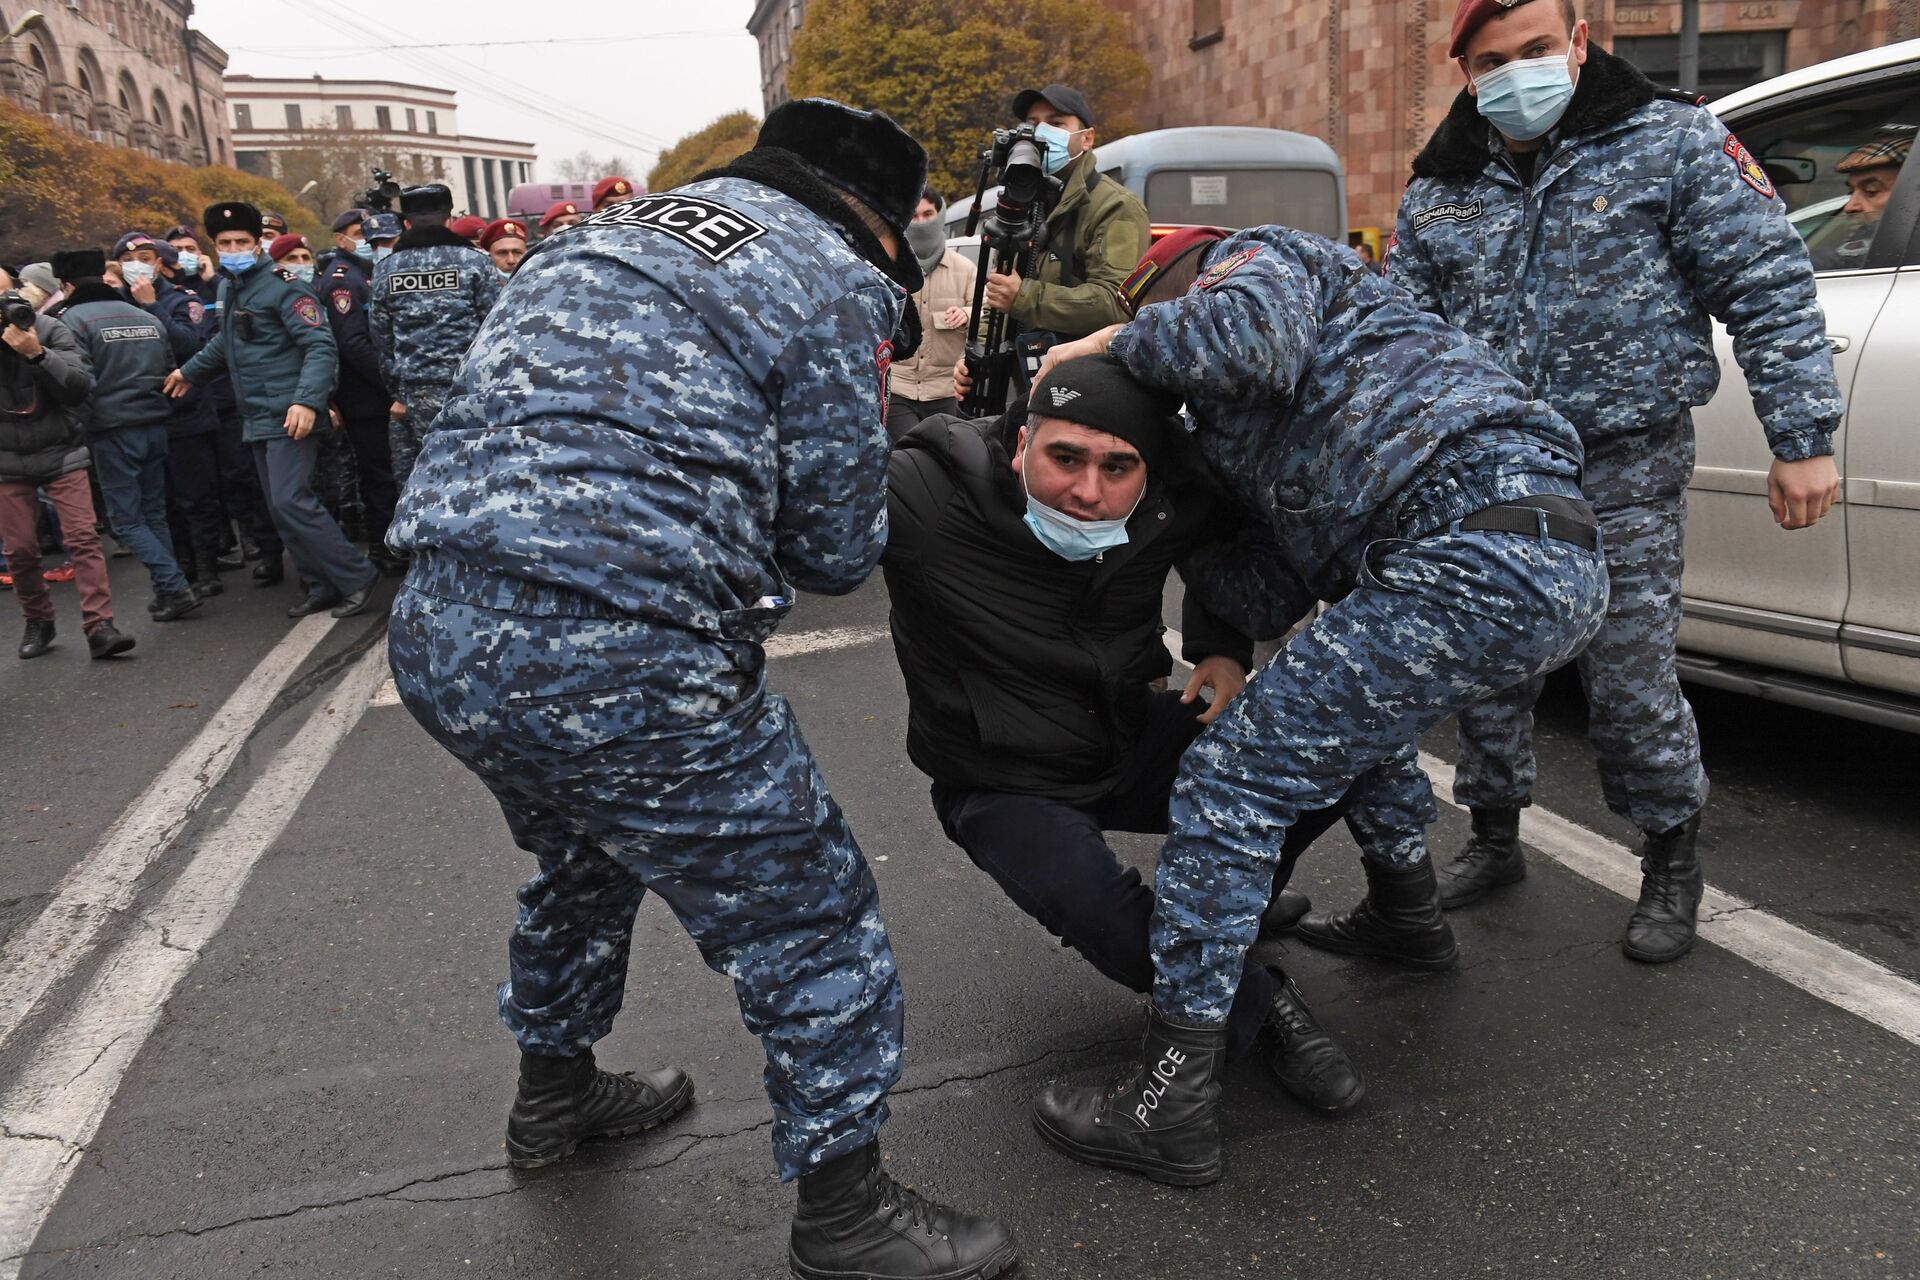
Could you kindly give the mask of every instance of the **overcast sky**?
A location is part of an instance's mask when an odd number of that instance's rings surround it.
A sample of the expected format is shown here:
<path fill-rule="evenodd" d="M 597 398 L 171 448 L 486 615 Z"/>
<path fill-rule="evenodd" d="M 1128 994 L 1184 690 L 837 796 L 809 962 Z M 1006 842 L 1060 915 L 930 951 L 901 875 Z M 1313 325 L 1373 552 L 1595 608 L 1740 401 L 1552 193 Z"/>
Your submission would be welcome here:
<path fill-rule="evenodd" d="M 531 141 L 538 146 L 537 178 L 551 176 L 550 164 L 585 148 L 600 156 L 623 154 L 641 181 L 660 149 L 725 112 L 744 108 L 760 115 L 757 46 L 745 27 L 753 0 L 405 0 L 196 0 L 191 24 L 229 52 L 231 74 L 392 79 L 456 90 L 461 130 L 470 135 Z"/>

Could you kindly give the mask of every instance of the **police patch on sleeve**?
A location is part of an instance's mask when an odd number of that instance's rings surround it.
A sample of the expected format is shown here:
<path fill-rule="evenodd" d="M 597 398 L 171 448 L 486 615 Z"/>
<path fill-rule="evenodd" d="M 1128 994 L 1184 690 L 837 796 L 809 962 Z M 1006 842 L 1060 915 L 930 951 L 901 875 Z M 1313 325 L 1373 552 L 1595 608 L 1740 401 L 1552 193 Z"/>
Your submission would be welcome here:
<path fill-rule="evenodd" d="M 302 295 L 295 298 L 291 305 L 291 310 L 301 321 L 310 326 L 317 327 L 322 323 L 322 315 L 317 300 L 309 295 Z"/>
<path fill-rule="evenodd" d="M 883 422 L 888 412 L 890 387 L 890 374 L 894 359 L 894 348 L 891 339 L 883 342 L 876 348 L 875 358 L 880 394 L 880 407 L 881 417 Z M 907 304 L 912 307 L 913 303 L 910 299 Z"/>
<path fill-rule="evenodd" d="M 331 302 L 336 311 L 343 315 L 347 315 L 351 312 L 353 304 L 352 294 L 347 290 L 336 290 L 331 295 Z"/>
<path fill-rule="evenodd" d="M 1773 184 L 1761 165 L 1735 136 L 1729 134 L 1723 150 L 1733 159 L 1742 180 L 1761 195 L 1770 199 L 1776 194 Z"/>
<path fill-rule="evenodd" d="M 1196 281 L 1193 288 L 1199 290 L 1209 289 L 1222 281 L 1257 256 L 1261 246 L 1255 245 L 1240 250 L 1207 269 Z"/>
<path fill-rule="evenodd" d="M 766 234 L 766 227 L 743 214 L 707 200 L 678 195 L 659 195 L 612 205 L 588 217 L 581 226 L 632 226 L 662 233 L 695 250 L 709 261 L 717 264 L 749 242 Z"/>

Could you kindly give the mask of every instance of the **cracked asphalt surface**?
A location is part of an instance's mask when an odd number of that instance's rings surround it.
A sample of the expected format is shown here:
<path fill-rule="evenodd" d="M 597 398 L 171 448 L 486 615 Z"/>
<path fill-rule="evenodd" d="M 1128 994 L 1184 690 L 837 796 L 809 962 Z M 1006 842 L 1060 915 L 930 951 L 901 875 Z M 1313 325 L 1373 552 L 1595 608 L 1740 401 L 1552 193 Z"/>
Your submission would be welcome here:
<path fill-rule="evenodd" d="M 1671 967 L 1634 966 L 1617 949 L 1628 904 L 1540 857 L 1523 884 L 1453 918 L 1463 946 L 1458 969 L 1430 976 L 1266 942 L 1367 1076 L 1371 1093 L 1356 1113 L 1329 1123 L 1290 1102 L 1255 1061 L 1229 1073 L 1229 1175 L 1214 1188 L 1180 1192 L 1067 1163 L 1030 1134 L 1026 1103 L 1047 1081 L 1104 1077 L 1138 1035 L 1138 1005 L 1013 909 L 942 835 L 903 748 L 905 702 L 889 646 L 884 641 L 778 659 L 773 668 L 875 868 L 908 997 L 908 1066 L 884 1143 L 892 1171 L 923 1189 L 1012 1219 L 1032 1277 L 1286 1276 L 1920 1276 L 1920 1080 L 1914 1047 L 1708 945 Z M 771 1171 L 759 1048 L 740 1026 L 731 995 L 656 901 L 641 909 L 625 1013 L 599 1055 L 612 1068 L 674 1061 L 695 1075 L 699 1101 L 672 1124 L 528 1176 L 507 1171 L 500 1140 L 516 1055 L 493 1010 L 514 889 L 529 869 L 482 790 L 396 707 L 373 707 L 350 736 L 171 1001 L 22 1268 L 23 1276 L 782 1277 L 790 1195 Z M 1696 694 L 1717 794 L 1702 843 L 1711 881 L 1796 923 L 1919 978 L 1920 795 L 1912 785 L 1912 738 L 1702 691 Z M 31 920 L 59 880 L 285 630 L 281 593 L 238 590 L 174 627 L 139 626 L 139 662 L 88 665 L 73 639 L 50 658 L 0 669 L 12 731 L 0 743 L 10 815 L 0 867 L 0 933 Z M 117 929 L 131 929 L 217 814 L 230 807 L 373 630 L 349 623 L 331 633 Z M 1631 838 L 1599 802 L 1574 691 L 1556 681 L 1541 711 L 1542 805 L 1620 840 Z M 1305 858 L 1295 883 L 1328 903 L 1359 895 L 1353 846 L 1336 832 Z M 885 626 L 886 600 L 877 582 L 845 601 L 805 600 L 786 632 Z M 0 1085 L 14 1076 L 85 978 L 84 969 L 0 1053 Z M 1465 818 L 1444 805 L 1435 847 L 1463 839 Z M 1120 836 L 1122 856 L 1150 868 L 1154 842 Z M 124 615 L 145 595 L 118 561 Z M 1424 744 L 1450 759 L 1449 731 Z"/>

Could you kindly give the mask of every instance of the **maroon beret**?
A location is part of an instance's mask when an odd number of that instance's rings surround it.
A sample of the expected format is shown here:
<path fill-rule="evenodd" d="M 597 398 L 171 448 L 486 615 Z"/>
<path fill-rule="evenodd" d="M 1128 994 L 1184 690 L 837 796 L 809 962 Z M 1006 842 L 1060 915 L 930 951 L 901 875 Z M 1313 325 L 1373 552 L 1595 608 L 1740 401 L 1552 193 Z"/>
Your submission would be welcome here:
<path fill-rule="evenodd" d="M 1529 0 L 1461 0 L 1454 19 L 1448 57 L 1456 59 L 1464 57 L 1466 44 L 1481 26 L 1493 18 L 1529 2 Z"/>

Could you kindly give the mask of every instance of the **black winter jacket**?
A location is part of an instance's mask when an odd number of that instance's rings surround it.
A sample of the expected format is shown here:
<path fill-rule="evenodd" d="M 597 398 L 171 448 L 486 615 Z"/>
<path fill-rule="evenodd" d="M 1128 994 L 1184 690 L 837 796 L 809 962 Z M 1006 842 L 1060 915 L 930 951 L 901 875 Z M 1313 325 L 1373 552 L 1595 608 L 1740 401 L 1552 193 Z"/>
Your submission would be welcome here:
<path fill-rule="evenodd" d="M 1183 459 L 1152 477 L 1127 527 L 1129 541 L 1094 560 L 1072 563 L 1047 550 L 1024 525 L 1025 495 L 1009 461 L 1016 423 L 936 415 L 897 442 L 889 462 L 889 535 L 882 566 L 890 593 L 892 635 L 910 699 L 908 754 L 917 768 L 945 786 L 1043 795 L 1072 804 L 1088 804 L 1110 792 L 1145 717 L 1151 682 L 1169 674 L 1172 662 L 1163 642 L 1162 605 L 1167 573 L 1196 551 L 1229 539 L 1238 526 L 1218 485 L 1196 460 Z M 1250 639 L 1209 615 L 1188 595 L 1183 622 L 1183 655 L 1190 661 L 1221 654 L 1250 665 Z"/>
<path fill-rule="evenodd" d="M 93 384 L 71 330 L 59 320 L 44 315 L 36 318 L 35 330 L 44 351 L 37 361 L 28 361 L 4 344 L 0 344 L 0 479 L 42 483 L 88 466 L 89 457 L 85 441 L 84 408 Z"/>
<path fill-rule="evenodd" d="M 96 281 L 78 284 L 59 317 L 74 334 L 95 384 L 88 415 L 88 429 L 94 436 L 124 428 L 167 425 L 174 406 L 160 388 L 176 364 L 166 327 L 161 320 L 125 299 L 109 285 Z"/>

